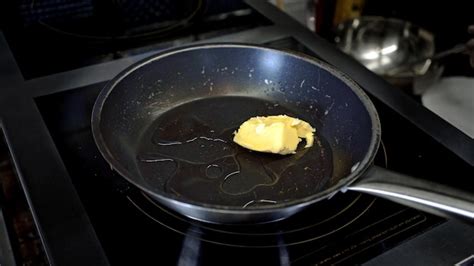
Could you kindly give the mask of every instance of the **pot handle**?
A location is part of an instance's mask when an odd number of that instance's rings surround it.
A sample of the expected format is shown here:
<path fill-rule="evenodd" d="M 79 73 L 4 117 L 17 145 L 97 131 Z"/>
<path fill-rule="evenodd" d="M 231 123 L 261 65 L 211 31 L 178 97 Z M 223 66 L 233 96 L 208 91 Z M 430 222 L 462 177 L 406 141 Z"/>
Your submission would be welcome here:
<path fill-rule="evenodd" d="M 408 176 L 398 173 L 376 166 L 372 166 L 363 176 L 349 186 L 347 189 L 370 194 L 388 199 L 399 203 L 408 206 L 441 216 L 455 218 L 468 221 L 474 223 L 474 195 L 469 193 L 440 184 L 429 181 Z"/>

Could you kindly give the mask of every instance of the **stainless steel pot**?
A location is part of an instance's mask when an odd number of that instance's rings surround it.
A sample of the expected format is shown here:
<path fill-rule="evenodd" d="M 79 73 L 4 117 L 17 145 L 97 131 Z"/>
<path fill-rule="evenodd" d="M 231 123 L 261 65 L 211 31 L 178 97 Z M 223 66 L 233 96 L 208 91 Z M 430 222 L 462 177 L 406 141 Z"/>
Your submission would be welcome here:
<path fill-rule="evenodd" d="M 411 83 L 414 78 L 424 76 L 429 71 L 433 64 L 429 58 L 433 56 L 435 50 L 434 37 L 432 33 L 418 26 L 406 21 L 391 18 L 375 17 L 361 17 L 339 24 L 336 28 L 336 35 L 335 42 L 340 49 L 349 54 L 369 69 L 385 78 L 396 85 L 403 85 Z"/>

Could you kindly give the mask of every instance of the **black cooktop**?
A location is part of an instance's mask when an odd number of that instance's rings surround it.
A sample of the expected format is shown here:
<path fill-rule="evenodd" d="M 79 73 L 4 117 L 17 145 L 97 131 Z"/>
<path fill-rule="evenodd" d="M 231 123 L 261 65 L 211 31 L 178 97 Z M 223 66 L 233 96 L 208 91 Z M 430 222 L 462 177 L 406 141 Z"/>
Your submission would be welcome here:
<path fill-rule="evenodd" d="M 105 84 L 105 82 L 36 98 L 36 102 L 68 171 L 109 261 L 113 264 L 138 264 L 153 263 L 186 265 L 191 262 L 203 265 L 215 264 L 238 265 L 253 263 L 272 265 L 304 264 L 327 265 L 337 263 L 357 264 L 368 260 L 444 221 L 440 218 L 378 198 L 353 192 L 341 193 L 283 221 L 254 225 L 222 225 L 208 224 L 191 220 L 161 206 L 129 184 L 110 168 L 98 151 L 93 139 L 90 126 L 91 111 L 96 97 Z M 377 155 L 376 164 L 407 173 L 424 176 L 439 175 L 439 169 L 425 167 L 442 158 L 458 162 L 452 154 L 398 114 L 372 96 L 381 117 L 383 136 L 383 145 Z M 290 37 L 266 44 L 276 48 L 294 50 L 311 54 L 302 44 Z M 460 171 L 470 166 L 459 163 L 456 168 Z M 437 152 L 436 157 L 429 154 L 434 148 Z M 401 146 L 400 139 L 409 140 Z M 415 164 L 421 167 L 412 168 Z"/>
<path fill-rule="evenodd" d="M 251 9 L 242 2 L 236 1 L 236 3 L 208 2 L 205 6 L 197 7 L 190 3 L 189 8 L 198 9 L 192 20 L 182 19 L 164 27 L 156 23 L 143 23 L 149 27 L 137 27 L 142 30 L 126 31 L 119 22 L 102 22 L 93 17 L 81 20 L 77 25 L 59 21 L 51 24 L 41 19 L 37 24 L 27 23 L 19 23 L 14 19 L 15 14 L 6 14 L 6 24 L 4 34 L 9 44 L 24 78 L 30 79 L 87 66 L 111 61 L 146 52 L 189 43 L 218 36 L 242 31 L 264 25 L 271 24 L 268 19 Z M 127 11 L 135 14 L 124 14 L 122 19 L 144 19 L 147 15 L 142 12 L 153 12 L 153 7 L 144 5 L 164 5 L 160 8 L 166 9 L 174 5 L 170 1 L 158 1 L 151 3 L 137 2 L 135 8 Z M 42 5 L 33 3 L 29 12 L 36 12 L 40 16 L 48 16 L 42 13 Z M 110 8 L 119 3 L 104 2 L 104 8 Z M 178 12 L 187 12 L 183 10 L 166 10 L 178 17 Z M 22 20 L 33 19 L 27 14 L 23 14 Z M 110 27 L 109 30 L 100 29 L 105 26 Z M 62 8 L 58 3 L 53 3 L 58 8 Z M 25 4 L 22 8 L 29 9 Z"/>
<path fill-rule="evenodd" d="M 474 232 L 449 221 L 378 198 L 353 192 L 341 193 L 283 221 L 256 225 L 212 225 L 189 220 L 153 202 L 115 173 L 99 154 L 90 131 L 90 115 L 95 98 L 106 82 L 125 67 L 145 56 L 164 48 L 196 41 L 224 41 L 264 44 L 281 49 L 288 49 L 313 55 L 333 65 L 354 79 L 371 97 L 379 113 L 382 125 L 382 145 L 375 162 L 390 169 L 422 178 L 432 179 L 474 191 L 474 186 L 468 173 L 472 173 L 473 156 L 471 139 L 325 41 L 306 29 L 266 1 L 247 0 L 252 10 L 252 21 L 224 24 L 212 22 L 195 37 L 181 30 L 176 36 L 125 47 L 108 47 L 104 50 L 73 42 L 73 46 L 65 46 L 60 43 L 49 47 L 42 44 L 56 40 L 31 39 L 22 46 L 14 46 L 21 39 L 13 40 L 6 31 L 0 32 L 0 57 L 2 61 L 0 76 L 0 124 L 10 149 L 18 177 L 48 260 L 54 265 L 163 264 L 193 265 L 252 264 L 278 265 L 299 264 L 358 264 L 376 257 L 402 264 L 416 257 L 440 258 L 445 261 L 453 262 L 469 254 L 457 247 L 425 254 L 427 244 L 415 245 L 421 239 L 430 241 L 429 247 L 437 246 L 441 234 L 443 243 L 473 243 Z M 71 47 L 82 49 L 81 53 L 70 55 Z M 42 41 L 36 48 L 30 51 L 28 47 Z M 0 245 L 0 251 L 12 252 Z M 401 251 L 406 255 L 404 260 L 398 255 Z"/>

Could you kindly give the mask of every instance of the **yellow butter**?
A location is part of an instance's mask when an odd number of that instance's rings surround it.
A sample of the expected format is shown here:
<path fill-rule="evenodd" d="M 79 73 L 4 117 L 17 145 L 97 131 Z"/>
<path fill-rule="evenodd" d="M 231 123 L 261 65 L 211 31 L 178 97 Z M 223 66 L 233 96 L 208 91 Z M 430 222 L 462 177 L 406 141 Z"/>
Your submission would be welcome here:
<path fill-rule="evenodd" d="M 233 141 L 248 149 L 256 151 L 283 154 L 289 154 L 294 153 L 302 137 L 306 139 L 305 149 L 313 145 L 315 129 L 310 126 L 310 124 L 302 120 L 284 115 L 279 115 L 277 116 L 261 116 L 253 117 L 243 123 L 235 133 Z"/>

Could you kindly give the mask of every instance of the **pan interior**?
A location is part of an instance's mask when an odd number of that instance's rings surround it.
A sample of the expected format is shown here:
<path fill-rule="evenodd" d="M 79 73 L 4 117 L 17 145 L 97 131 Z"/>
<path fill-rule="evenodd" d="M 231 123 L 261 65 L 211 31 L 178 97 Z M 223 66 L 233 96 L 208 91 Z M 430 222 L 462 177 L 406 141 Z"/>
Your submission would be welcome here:
<path fill-rule="evenodd" d="M 221 96 L 195 100 L 178 106 L 164 113 L 156 119 L 141 138 L 137 155 L 137 167 L 144 180 L 150 187 L 159 188 L 178 197 L 197 202 L 223 206 L 250 207 L 256 205 L 279 203 L 309 196 L 328 188 L 332 185 L 333 159 L 329 143 L 316 131 L 315 146 L 305 149 L 303 140 L 294 155 L 282 155 L 253 152 L 239 146 L 232 141 L 233 133 L 242 122 L 253 116 L 286 114 L 291 116 L 298 117 L 292 110 L 269 100 L 242 96 Z"/>
<path fill-rule="evenodd" d="M 241 210 L 243 206 L 247 208 L 272 209 L 295 204 L 328 195 L 346 183 L 349 175 L 354 176 L 365 167 L 376 142 L 377 123 L 373 113 L 369 113 L 362 95 L 356 85 L 331 68 L 318 62 L 280 51 L 244 45 L 220 45 L 216 44 L 189 48 L 163 53 L 125 71 L 107 86 L 98 98 L 93 118 L 93 131 L 99 148 L 113 168 L 130 182 L 163 201 L 176 200 L 194 205 L 227 209 Z M 308 149 L 299 148 L 297 154 L 284 156 L 251 152 L 232 143 L 232 134 L 242 122 L 253 116 L 284 114 L 305 120 L 317 129 L 315 146 Z"/>

